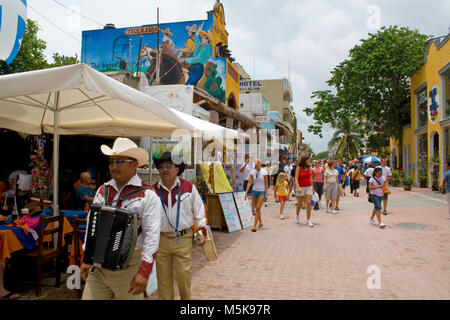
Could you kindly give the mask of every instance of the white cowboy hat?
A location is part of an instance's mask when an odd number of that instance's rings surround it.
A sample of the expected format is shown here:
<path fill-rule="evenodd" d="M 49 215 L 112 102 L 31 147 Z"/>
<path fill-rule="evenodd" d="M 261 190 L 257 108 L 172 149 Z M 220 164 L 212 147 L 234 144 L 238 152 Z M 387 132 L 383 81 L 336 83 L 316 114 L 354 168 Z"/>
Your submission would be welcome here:
<path fill-rule="evenodd" d="M 138 166 L 142 166 L 148 163 L 149 156 L 146 150 L 137 146 L 133 141 L 128 138 L 122 138 L 118 137 L 115 141 L 112 149 L 106 145 L 101 145 L 101 149 L 102 153 L 108 156 L 124 156 L 132 158 L 137 160 Z"/>

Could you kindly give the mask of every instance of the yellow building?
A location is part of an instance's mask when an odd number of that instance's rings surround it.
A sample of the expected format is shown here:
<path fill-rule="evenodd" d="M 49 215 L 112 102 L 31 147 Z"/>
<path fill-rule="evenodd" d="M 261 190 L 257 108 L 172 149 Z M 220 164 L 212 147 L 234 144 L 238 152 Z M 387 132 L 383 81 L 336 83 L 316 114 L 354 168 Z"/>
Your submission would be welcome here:
<path fill-rule="evenodd" d="M 411 124 L 403 128 L 402 141 L 402 150 L 400 150 L 398 141 L 390 141 L 391 158 L 394 162 L 393 167 L 402 167 L 405 176 L 410 175 L 417 184 L 426 177 L 429 187 L 437 177 L 440 184 L 447 161 L 450 161 L 450 45 L 450 34 L 445 37 L 431 42 L 428 47 L 423 64 L 419 71 L 411 77 Z"/>

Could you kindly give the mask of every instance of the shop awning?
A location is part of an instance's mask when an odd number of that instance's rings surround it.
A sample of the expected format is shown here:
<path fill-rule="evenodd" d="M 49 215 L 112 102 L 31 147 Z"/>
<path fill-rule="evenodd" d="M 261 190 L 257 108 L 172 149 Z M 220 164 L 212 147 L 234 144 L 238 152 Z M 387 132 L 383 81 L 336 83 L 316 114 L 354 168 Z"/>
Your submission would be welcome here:
<path fill-rule="evenodd" d="M 193 126 L 161 102 L 143 93 L 117 81 L 83 64 L 73 65 L 0 76 L 0 127 L 31 134 L 40 134 L 44 132 L 53 133 L 55 120 L 54 110 L 58 110 L 57 134 L 86 134 L 106 136 L 149 136 L 170 137 L 173 131 L 179 128 L 194 130 Z"/>

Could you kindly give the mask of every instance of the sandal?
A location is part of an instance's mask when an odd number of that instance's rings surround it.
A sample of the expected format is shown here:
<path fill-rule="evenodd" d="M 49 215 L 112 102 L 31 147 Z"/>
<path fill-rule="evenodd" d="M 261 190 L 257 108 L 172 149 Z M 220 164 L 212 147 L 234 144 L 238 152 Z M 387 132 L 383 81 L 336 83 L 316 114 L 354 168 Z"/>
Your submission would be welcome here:
<path fill-rule="evenodd" d="M 252 230 L 251 228 L 252 232 L 256 232 L 257 230 L 252 228 Z"/>
<path fill-rule="evenodd" d="M 15 300 L 21 298 L 21 297 L 18 293 L 10 292 L 4 296 L 0 297 L 0 300 Z"/>

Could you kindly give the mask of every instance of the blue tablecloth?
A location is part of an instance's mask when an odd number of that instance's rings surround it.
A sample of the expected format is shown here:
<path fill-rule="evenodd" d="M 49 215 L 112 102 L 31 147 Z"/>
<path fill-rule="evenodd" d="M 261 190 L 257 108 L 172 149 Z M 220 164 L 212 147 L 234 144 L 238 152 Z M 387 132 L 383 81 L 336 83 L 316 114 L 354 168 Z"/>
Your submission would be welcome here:
<path fill-rule="evenodd" d="M 26 250 L 31 251 L 35 249 L 36 245 L 36 241 L 33 237 L 31 233 L 25 234 L 25 232 L 22 228 L 18 227 L 8 227 L 6 226 L 12 223 L 12 219 L 13 218 L 9 217 L 6 223 L 0 225 L 0 230 L 11 230 L 21 243 Z M 39 223 L 34 230 L 34 231 L 38 232 L 39 230 Z"/>
<path fill-rule="evenodd" d="M 5 224 L 0 224 L 0 230 L 12 230 L 14 234 L 22 244 L 26 250 L 31 251 L 35 249 L 36 245 L 36 241 L 30 232 L 27 236 L 24 230 L 19 227 L 8 227 L 6 226 L 12 223 L 12 219 L 10 216 Z M 73 227 L 73 218 L 76 214 L 80 220 L 86 218 L 87 214 L 85 211 L 79 210 L 64 210 L 64 215 Z M 52 215 L 51 209 L 47 209 L 42 211 L 43 214 L 48 217 Z M 34 230 L 37 234 L 39 230 L 39 223 Z M 80 226 L 80 230 L 82 228 L 86 226 Z"/>
<path fill-rule="evenodd" d="M 68 220 L 73 227 L 73 218 L 76 214 L 77 215 L 79 219 L 85 219 L 88 213 L 82 210 L 64 210 L 64 215 Z M 51 209 L 46 209 L 41 212 L 48 216 L 52 214 L 52 213 Z"/>

